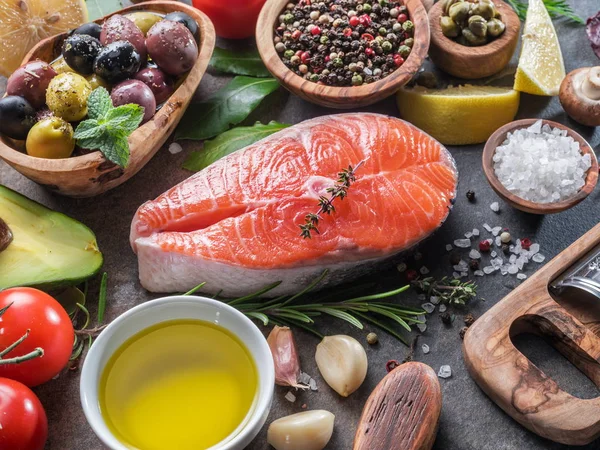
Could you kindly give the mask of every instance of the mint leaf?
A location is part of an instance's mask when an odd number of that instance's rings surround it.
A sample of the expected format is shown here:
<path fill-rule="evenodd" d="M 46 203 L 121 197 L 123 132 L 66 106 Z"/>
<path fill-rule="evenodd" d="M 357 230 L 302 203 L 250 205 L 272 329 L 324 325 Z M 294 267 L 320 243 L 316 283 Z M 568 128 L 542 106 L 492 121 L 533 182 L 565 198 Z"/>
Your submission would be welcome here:
<path fill-rule="evenodd" d="M 98 137 L 102 134 L 103 130 L 100 126 L 97 120 L 92 119 L 88 119 L 88 120 L 81 122 L 75 131 L 74 138 L 78 140 L 91 139 Z"/>
<path fill-rule="evenodd" d="M 103 136 L 103 140 L 101 148 L 104 155 L 108 160 L 124 168 L 128 166 L 130 154 L 129 146 L 126 134 L 121 132 L 113 133 L 105 132 Z"/>
<path fill-rule="evenodd" d="M 129 134 L 130 134 L 138 128 L 144 116 L 144 109 L 142 106 L 135 104 L 129 104 L 110 109 L 105 117 L 104 125 L 109 129 L 119 129 Z"/>
<path fill-rule="evenodd" d="M 106 89 L 102 87 L 99 87 L 93 91 L 88 98 L 88 116 L 90 119 L 94 119 L 98 120 L 104 117 L 113 107 L 110 95 Z"/>

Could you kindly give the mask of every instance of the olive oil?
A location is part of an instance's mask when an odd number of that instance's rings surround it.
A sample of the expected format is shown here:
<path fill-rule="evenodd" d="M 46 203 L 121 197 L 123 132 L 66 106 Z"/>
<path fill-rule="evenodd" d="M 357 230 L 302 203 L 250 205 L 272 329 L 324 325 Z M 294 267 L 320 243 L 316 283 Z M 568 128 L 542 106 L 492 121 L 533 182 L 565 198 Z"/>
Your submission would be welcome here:
<path fill-rule="evenodd" d="M 258 376 L 254 360 L 245 346 L 236 336 L 219 326 L 199 320 L 174 320 L 155 325 L 137 334 L 124 343 L 109 360 L 102 374 L 99 390 L 100 406 L 104 419 L 112 433 L 128 448 L 143 450 L 192 449 L 196 450 L 207 449 L 222 441 L 233 433 L 245 419 L 252 407 L 258 390 Z"/>

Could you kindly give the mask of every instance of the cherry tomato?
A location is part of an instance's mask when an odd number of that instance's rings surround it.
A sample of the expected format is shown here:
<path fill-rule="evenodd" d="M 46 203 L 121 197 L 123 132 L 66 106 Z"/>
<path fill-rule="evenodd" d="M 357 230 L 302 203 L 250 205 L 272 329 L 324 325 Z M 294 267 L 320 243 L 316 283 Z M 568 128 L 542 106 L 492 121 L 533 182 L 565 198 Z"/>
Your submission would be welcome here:
<path fill-rule="evenodd" d="M 43 407 L 36 395 L 26 386 L 16 381 L 0 377 L 0 449 L 21 450 L 42 450 L 47 439 L 48 431 L 47 417 Z"/>
<path fill-rule="evenodd" d="M 38 348 L 43 348 L 44 355 L 18 364 L 0 365 L 0 376 L 16 380 L 30 387 L 36 386 L 48 381 L 58 374 L 68 363 L 72 351 L 74 339 L 74 330 L 70 318 L 60 303 L 48 294 L 33 288 L 13 288 L 0 292 L 0 308 L 9 307 L 0 318 L 0 350 L 4 349 L 18 340 L 30 329 L 28 337 L 14 349 L 1 358 L 6 359 L 26 355 Z"/>
<path fill-rule="evenodd" d="M 257 21 L 260 11 L 266 0 L 191 0 L 194 6 L 209 16 L 215 27 L 217 35 L 224 38 L 235 39 L 242 39 L 254 36 Z"/>

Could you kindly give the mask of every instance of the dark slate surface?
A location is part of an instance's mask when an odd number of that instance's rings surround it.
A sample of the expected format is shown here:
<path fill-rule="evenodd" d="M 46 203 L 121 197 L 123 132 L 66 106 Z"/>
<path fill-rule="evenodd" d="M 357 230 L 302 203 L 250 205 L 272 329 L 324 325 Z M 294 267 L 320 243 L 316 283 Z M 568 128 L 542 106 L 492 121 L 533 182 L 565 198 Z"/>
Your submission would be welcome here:
<path fill-rule="evenodd" d="M 190 175 L 179 167 L 189 152 L 200 147 L 199 143 L 185 142 L 183 154 L 171 155 L 165 148 L 134 178 L 123 186 L 97 198 L 76 200 L 54 196 L 0 162 L 0 182 L 47 205 L 82 221 L 95 231 L 106 259 L 105 268 L 109 275 L 107 319 L 112 319 L 135 305 L 155 297 L 142 289 L 137 280 L 136 259 L 128 244 L 129 225 L 134 212 L 141 203 L 156 196 Z M 432 366 L 437 371 L 442 364 L 450 364 L 454 375 L 449 379 L 441 380 L 444 402 L 439 432 L 435 446 L 438 450 L 456 450 L 563 449 L 568 448 L 543 439 L 529 432 L 506 415 L 487 398 L 468 375 L 463 360 L 458 332 L 462 325 L 462 311 L 455 311 L 457 315 L 453 327 L 444 327 L 435 313 L 429 316 L 429 327 L 420 338 L 415 358 Z M 501 202 L 501 212 L 497 215 L 489 209 L 490 203 L 499 200 L 485 181 L 480 162 L 482 145 L 449 148 L 456 159 L 460 175 L 459 193 L 455 208 L 442 229 L 422 246 L 423 263 L 436 277 L 452 273 L 444 246 L 473 228 L 481 229 L 484 222 L 509 228 L 514 237 L 530 237 L 542 246 L 541 252 L 548 257 L 554 257 L 599 221 L 599 189 L 584 202 L 571 210 L 555 216 L 535 217 L 512 209 Z M 313 361 L 317 338 L 297 331 L 297 338 L 303 369 L 317 379 L 320 391 L 300 394 L 294 405 L 283 399 L 286 390 L 278 387 L 269 421 L 300 410 L 305 402 L 309 408 L 326 408 L 336 415 L 335 433 L 328 449 L 350 449 L 356 424 L 366 398 L 385 373 L 385 363 L 390 359 L 402 360 L 409 352 L 406 347 L 379 331 L 380 345 L 367 348 L 370 365 L 367 379 L 360 390 L 347 399 L 341 399 L 324 384 Z M 36 390 L 48 413 L 50 429 L 48 449 L 99 449 L 103 447 L 85 421 L 79 401 L 79 372 L 68 372 Z M 532 360 L 557 379 L 563 388 L 575 395 L 585 398 L 595 397 L 599 393 L 592 383 L 543 342 L 530 336 L 518 338 L 518 344 Z M 246 122 L 276 120 L 291 123 L 336 112 L 307 103 L 281 90 L 266 101 Z M 562 122 L 576 129 L 598 150 L 600 143 L 600 131 L 579 126 L 566 116 L 557 100 L 523 95 L 518 118 L 540 117 Z M 586 40 L 583 27 L 558 21 L 557 26 L 568 71 L 598 63 Z M 469 310 L 478 317 L 517 286 L 516 278 L 496 275 L 478 279 L 480 295 L 486 300 L 474 302 Z M 364 343 L 367 330 L 361 332 L 343 323 L 319 324 L 325 334 L 350 334 Z M 208 74 L 197 92 L 197 99 L 205 98 L 226 82 L 229 78 Z M 372 279 L 386 286 L 398 286 L 404 281 L 394 269 L 377 273 Z M 600 6 L 597 0 L 579 0 L 570 2 L 582 17 L 591 16 Z M 362 110 L 398 116 L 393 98 Z M 264 430 L 249 448 L 256 450 L 268 448 Z M 412 292 L 398 300 L 415 305 L 420 304 Z M 465 193 L 469 188 L 476 192 L 477 203 L 467 203 Z M 431 353 L 425 356 L 420 349 L 423 343 L 430 345 Z M 90 298 L 96 298 L 98 279 L 92 285 Z M 531 274 L 539 264 L 530 264 L 525 273 Z M 597 442 L 584 448 L 597 449 Z M 4 90 L 5 80 L 1 80 L 0 91 Z"/>

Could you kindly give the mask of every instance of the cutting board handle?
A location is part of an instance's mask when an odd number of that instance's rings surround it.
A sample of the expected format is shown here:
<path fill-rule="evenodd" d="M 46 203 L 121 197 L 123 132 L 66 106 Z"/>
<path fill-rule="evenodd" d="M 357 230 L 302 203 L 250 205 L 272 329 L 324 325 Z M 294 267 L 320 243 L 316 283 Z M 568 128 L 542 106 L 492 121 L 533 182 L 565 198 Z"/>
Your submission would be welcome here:
<path fill-rule="evenodd" d="M 485 393 L 493 399 L 503 410 L 530 430 L 546 438 L 569 445 L 586 445 L 600 436 L 600 398 L 580 399 L 562 390 L 556 382 L 536 366 L 513 345 L 512 337 L 524 333 L 534 333 L 542 336 L 595 383 L 600 388 L 600 338 L 568 312 L 551 297 L 548 288 L 549 283 L 572 264 L 597 245 L 600 240 L 600 224 L 539 271 L 476 321 L 466 334 L 463 347 L 464 356 L 469 372 Z"/>

